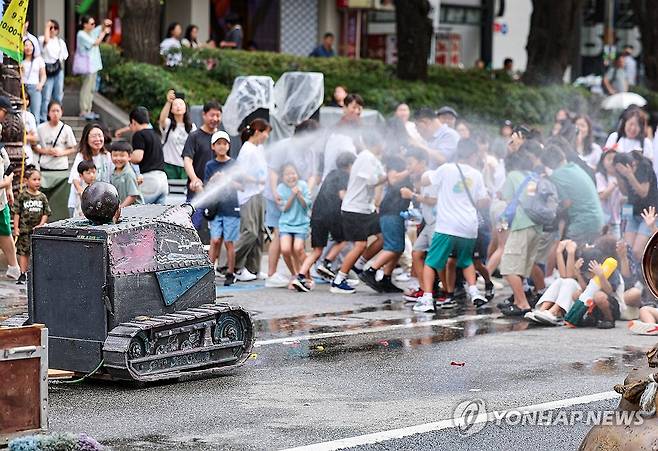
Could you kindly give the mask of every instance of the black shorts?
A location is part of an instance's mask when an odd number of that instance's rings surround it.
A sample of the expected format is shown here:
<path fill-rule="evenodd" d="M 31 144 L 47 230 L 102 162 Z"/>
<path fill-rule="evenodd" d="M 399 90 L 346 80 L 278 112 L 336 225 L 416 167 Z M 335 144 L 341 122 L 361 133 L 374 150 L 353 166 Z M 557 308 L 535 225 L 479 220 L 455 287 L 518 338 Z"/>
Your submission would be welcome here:
<path fill-rule="evenodd" d="M 377 213 L 366 214 L 342 211 L 342 222 L 343 236 L 345 241 L 353 242 L 360 241 L 367 241 L 368 237 L 378 234 L 381 232 L 380 228 L 379 217 Z"/>
<path fill-rule="evenodd" d="M 333 220 L 315 220 L 312 218 L 310 223 L 311 233 L 311 246 L 314 248 L 324 248 L 327 244 L 330 236 L 333 241 L 338 242 L 344 241 L 341 221 Z"/>

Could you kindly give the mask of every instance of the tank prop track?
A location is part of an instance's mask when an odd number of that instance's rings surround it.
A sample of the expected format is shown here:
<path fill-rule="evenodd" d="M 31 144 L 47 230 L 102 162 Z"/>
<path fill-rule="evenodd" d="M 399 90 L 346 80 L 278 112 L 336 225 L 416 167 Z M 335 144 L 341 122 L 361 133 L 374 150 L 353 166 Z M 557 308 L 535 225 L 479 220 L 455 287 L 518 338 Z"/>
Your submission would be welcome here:
<path fill-rule="evenodd" d="M 253 330 L 249 313 L 242 309 L 228 304 L 205 304 L 198 307 L 153 317 L 138 317 L 128 322 L 121 323 L 110 331 L 103 347 L 104 369 L 115 379 L 143 381 L 152 381 L 175 378 L 187 375 L 205 375 L 215 374 L 241 365 L 249 358 L 254 342 Z"/>

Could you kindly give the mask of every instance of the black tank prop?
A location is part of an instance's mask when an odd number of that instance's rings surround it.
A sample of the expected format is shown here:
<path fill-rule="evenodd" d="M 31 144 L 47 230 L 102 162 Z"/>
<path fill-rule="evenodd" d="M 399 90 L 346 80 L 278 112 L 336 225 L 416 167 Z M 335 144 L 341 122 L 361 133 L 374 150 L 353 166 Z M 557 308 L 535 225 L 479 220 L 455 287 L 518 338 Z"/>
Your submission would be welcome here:
<path fill-rule="evenodd" d="M 211 374 L 241 365 L 249 357 L 254 341 L 253 325 L 249 314 L 239 307 L 216 302 L 214 272 L 190 219 L 193 209 L 190 205 L 176 206 L 143 205 L 125 208 L 119 223 L 106 223 L 116 210 L 111 193 L 100 184 L 97 190 L 84 192 L 89 196 L 93 219 L 66 219 L 35 229 L 32 241 L 33 250 L 28 287 L 29 322 L 46 324 L 49 330 L 50 367 L 81 372 L 90 372 L 100 367 L 100 371 L 116 379 L 150 381 L 180 377 L 187 374 Z"/>

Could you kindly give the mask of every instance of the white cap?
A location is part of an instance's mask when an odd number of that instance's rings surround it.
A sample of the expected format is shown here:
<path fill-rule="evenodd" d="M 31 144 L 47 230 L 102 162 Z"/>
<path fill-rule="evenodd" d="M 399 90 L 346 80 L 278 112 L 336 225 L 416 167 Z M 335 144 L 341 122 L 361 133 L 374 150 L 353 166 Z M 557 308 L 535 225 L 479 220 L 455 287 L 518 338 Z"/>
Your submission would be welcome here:
<path fill-rule="evenodd" d="M 212 135 L 211 140 L 211 144 L 213 144 L 218 140 L 222 138 L 225 139 L 230 145 L 230 137 L 228 133 L 224 131 L 217 131 Z"/>

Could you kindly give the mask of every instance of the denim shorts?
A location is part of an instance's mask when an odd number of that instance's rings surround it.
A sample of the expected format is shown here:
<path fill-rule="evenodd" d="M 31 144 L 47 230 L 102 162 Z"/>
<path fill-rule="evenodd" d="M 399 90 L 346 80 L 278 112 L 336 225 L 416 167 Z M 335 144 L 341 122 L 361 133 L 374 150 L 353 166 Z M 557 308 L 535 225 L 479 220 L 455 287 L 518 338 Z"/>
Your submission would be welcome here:
<path fill-rule="evenodd" d="M 279 228 L 279 220 L 281 215 L 281 211 L 275 201 L 266 198 L 265 215 L 265 226 L 269 228 Z"/>
<path fill-rule="evenodd" d="M 217 216 L 209 222 L 210 235 L 212 239 L 218 239 L 222 238 L 228 242 L 235 242 L 239 239 L 240 217 L 224 216 Z"/>
<path fill-rule="evenodd" d="M 404 252 L 405 246 L 405 220 L 399 215 L 383 215 L 379 217 L 380 222 L 380 226 L 383 238 L 383 248 L 384 250 L 396 253 L 400 253 Z"/>
<path fill-rule="evenodd" d="M 293 240 L 297 239 L 300 240 L 305 241 L 308 234 L 305 232 L 302 233 L 288 232 L 279 231 L 279 235 L 281 239 L 282 238 L 286 236 L 290 236 Z"/>
<path fill-rule="evenodd" d="M 651 236 L 651 232 L 649 228 L 646 224 L 641 216 L 631 215 L 624 215 L 622 219 L 626 221 L 625 232 L 641 234 L 641 235 L 649 237 Z"/>

